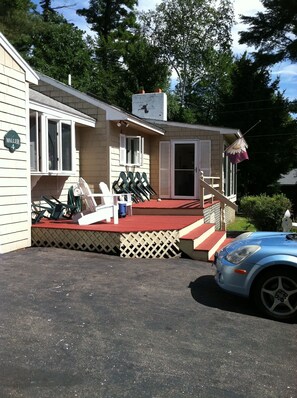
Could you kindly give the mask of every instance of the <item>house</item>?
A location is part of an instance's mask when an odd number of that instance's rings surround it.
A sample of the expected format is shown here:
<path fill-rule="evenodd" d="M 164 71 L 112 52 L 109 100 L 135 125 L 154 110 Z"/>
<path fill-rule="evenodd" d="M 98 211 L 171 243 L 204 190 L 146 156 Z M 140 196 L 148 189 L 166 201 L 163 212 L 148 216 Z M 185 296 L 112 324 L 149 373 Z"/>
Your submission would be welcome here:
<path fill-rule="evenodd" d="M 286 174 L 281 176 L 281 177 L 278 181 L 282 193 L 284 194 L 291 200 L 292 204 L 292 209 L 293 217 L 296 218 L 297 214 L 297 169 L 292 169 Z"/>
<path fill-rule="evenodd" d="M 133 96 L 133 110 L 131 114 L 88 95 L 31 69 L 4 37 L 0 34 L 0 70 L 1 74 L 0 99 L 0 132 L 1 214 L 0 253 L 30 246 L 31 201 L 39 201 L 42 195 L 52 195 L 65 201 L 69 187 L 75 183 L 80 175 L 84 177 L 95 192 L 99 191 L 98 183 L 103 180 L 111 187 L 121 171 L 146 172 L 160 199 L 184 199 L 203 200 L 205 195 L 214 193 L 228 205 L 226 219 L 231 219 L 234 214 L 234 203 L 236 199 L 236 166 L 229 162 L 228 157 L 224 156 L 224 149 L 241 135 L 239 131 L 233 129 L 178 123 L 167 121 L 167 105 L 165 92 L 138 94 Z M 12 141 L 19 139 L 20 144 L 12 149 L 10 145 Z M 204 174 L 202 183 L 200 176 L 201 170 Z"/>
<path fill-rule="evenodd" d="M 29 84 L 38 84 L 38 76 L 20 56 L 0 32 L 0 254 L 29 246 L 31 242 L 31 221 L 30 162 L 29 155 L 30 151 L 29 138 Z"/>

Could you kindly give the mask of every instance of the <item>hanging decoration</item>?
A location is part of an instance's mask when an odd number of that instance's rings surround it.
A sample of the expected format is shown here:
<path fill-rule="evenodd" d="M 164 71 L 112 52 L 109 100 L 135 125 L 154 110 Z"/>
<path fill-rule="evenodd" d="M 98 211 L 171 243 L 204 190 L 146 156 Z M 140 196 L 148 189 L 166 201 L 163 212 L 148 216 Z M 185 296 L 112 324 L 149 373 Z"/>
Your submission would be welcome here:
<path fill-rule="evenodd" d="M 249 157 L 247 151 L 248 146 L 243 136 L 246 134 L 260 123 L 261 123 L 261 120 L 259 120 L 249 129 L 239 138 L 228 147 L 225 151 L 231 162 L 231 163 L 236 164 L 249 159 Z"/>
<path fill-rule="evenodd" d="M 239 138 L 232 144 L 226 149 L 226 154 L 229 158 L 231 162 L 231 163 L 236 164 L 249 159 L 247 151 L 248 146 L 244 138 Z"/>

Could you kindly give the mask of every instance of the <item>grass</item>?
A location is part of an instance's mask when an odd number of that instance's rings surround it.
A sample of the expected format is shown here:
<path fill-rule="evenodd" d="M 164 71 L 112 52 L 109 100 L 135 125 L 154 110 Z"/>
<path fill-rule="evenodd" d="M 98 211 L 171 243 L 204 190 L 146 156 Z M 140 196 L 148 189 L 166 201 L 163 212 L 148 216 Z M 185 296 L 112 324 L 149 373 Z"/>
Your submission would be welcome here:
<path fill-rule="evenodd" d="M 235 221 L 229 224 L 228 223 L 227 230 L 230 231 L 244 231 L 242 232 L 251 231 L 256 231 L 256 229 L 254 225 L 248 222 L 248 221 L 245 217 L 241 216 L 236 216 Z"/>

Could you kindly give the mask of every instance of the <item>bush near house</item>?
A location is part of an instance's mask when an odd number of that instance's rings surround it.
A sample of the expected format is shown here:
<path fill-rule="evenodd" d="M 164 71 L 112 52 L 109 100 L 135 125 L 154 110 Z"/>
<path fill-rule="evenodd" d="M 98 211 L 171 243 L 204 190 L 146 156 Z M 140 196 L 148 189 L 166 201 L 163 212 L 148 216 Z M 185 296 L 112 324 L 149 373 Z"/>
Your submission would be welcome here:
<path fill-rule="evenodd" d="M 255 226 L 257 230 L 262 231 L 282 231 L 282 219 L 286 210 L 291 208 L 291 202 L 285 195 L 281 194 L 276 194 L 272 196 L 268 196 L 265 194 L 257 196 L 246 196 L 241 199 L 240 205 L 241 211 L 245 214 L 249 221 L 251 223 Z"/>

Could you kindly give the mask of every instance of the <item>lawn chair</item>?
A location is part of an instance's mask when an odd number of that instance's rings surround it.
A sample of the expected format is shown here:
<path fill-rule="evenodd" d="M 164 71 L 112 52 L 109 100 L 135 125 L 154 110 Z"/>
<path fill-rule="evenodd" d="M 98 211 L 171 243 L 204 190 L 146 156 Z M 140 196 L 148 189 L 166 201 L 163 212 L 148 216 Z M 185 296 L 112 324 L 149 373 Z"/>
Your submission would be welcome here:
<path fill-rule="evenodd" d="M 98 205 L 96 202 L 95 197 L 103 197 L 103 194 L 93 194 L 90 189 L 89 186 L 81 176 L 79 179 L 78 186 L 81 192 L 83 201 L 85 202 L 86 210 L 75 214 L 71 219 L 76 222 L 80 225 L 89 225 L 101 221 L 105 220 L 109 223 L 113 217 L 114 224 L 118 224 L 118 211 L 117 206 L 116 199 L 111 203 Z"/>
<path fill-rule="evenodd" d="M 46 210 L 41 208 L 34 203 L 32 201 L 31 206 L 32 224 L 35 224 L 39 222 L 45 215 Z"/>
<path fill-rule="evenodd" d="M 129 182 L 130 185 L 137 194 L 137 195 L 141 201 L 150 200 L 150 198 L 145 190 L 143 189 L 141 181 L 137 178 L 135 177 L 133 172 L 131 171 L 130 170 L 127 174 L 127 175 Z"/>
<path fill-rule="evenodd" d="M 115 193 L 120 194 L 126 195 L 127 194 L 131 194 L 132 199 L 134 203 L 139 203 L 140 201 L 137 192 L 136 192 L 132 190 L 125 172 L 120 172 L 119 178 L 112 184 L 112 188 Z"/>
<path fill-rule="evenodd" d="M 143 172 L 142 175 L 142 179 L 143 183 L 152 195 L 157 195 L 156 191 L 153 188 L 150 184 L 148 180 L 146 172 Z"/>
<path fill-rule="evenodd" d="M 121 205 L 125 205 L 127 210 L 127 214 L 131 216 L 132 216 L 132 198 L 130 193 L 124 195 L 122 194 L 112 194 L 108 187 L 104 182 L 100 182 L 99 185 L 101 191 L 103 195 L 102 198 L 102 203 L 105 204 L 111 204 L 115 199 L 118 206 L 118 211 L 120 206 Z M 126 200 L 123 200 L 124 197 L 126 197 Z"/>
<path fill-rule="evenodd" d="M 68 192 L 68 199 L 67 203 L 64 203 L 59 200 L 53 196 L 48 197 L 46 196 L 42 196 L 42 199 L 51 207 L 47 209 L 50 214 L 50 218 L 55 220 L 63 217 L 64 218 L 72 218 L 73 215 L 78 212 L 81 211 L 81 206 L 79 206 L 79 202 L 75 203 L 74 199 L 71 198 L 74 197 L 71 192 L 71 189 L 73 193 L 73 188 L 72 186 Z"/>

